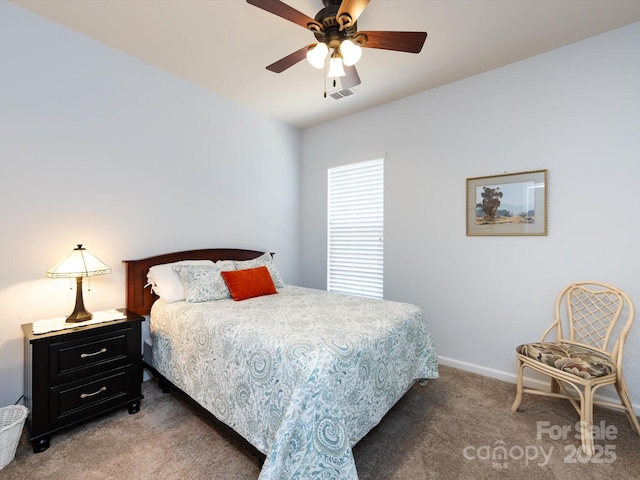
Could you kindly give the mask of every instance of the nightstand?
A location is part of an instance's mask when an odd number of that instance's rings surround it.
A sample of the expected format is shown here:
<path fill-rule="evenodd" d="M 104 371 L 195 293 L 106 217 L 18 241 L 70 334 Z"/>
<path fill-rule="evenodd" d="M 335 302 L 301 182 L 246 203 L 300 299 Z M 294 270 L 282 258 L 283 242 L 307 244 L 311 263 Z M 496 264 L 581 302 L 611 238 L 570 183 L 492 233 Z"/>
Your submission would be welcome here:
<path fill-rule="evenodd" d="M 141 339 L 141 323 L 145 318 L 125 309 L 119 309 L 127 318 L 35 335 L 32 330 L 33 324 L 22 324 L 25 350 L 25 405 L 30 409 L 26 424 L 34 453 L 42 452 L 49 447 L 51 434 L 61 429 L 97 416 L 112 410 L 126 406 L 132 415 L 140 410 L 142 374 Z"/>

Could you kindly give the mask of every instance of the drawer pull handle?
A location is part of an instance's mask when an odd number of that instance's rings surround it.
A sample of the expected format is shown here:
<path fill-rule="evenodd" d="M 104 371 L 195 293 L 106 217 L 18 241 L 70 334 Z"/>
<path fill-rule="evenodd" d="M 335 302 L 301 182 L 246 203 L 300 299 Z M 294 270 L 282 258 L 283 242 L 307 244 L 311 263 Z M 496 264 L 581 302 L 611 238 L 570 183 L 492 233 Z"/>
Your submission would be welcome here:
<path fill-rule="evenodd" d="M 90 357 L 93 356 L 108 352 L 107 351 L 107 348 L 102 348 L 102 349 L 93 353 L 83 353 L 79 356 L 82 358 Z"/>
<path fill-rule="evenodd" d="M 91 393 L 84 394 L 86 393 L 81 394 L 80 398 L 83 399 L 89 397 L 94 396 L 107 390 L 107 388 L 106 386 L 102 386 L 98 391 Z"/>

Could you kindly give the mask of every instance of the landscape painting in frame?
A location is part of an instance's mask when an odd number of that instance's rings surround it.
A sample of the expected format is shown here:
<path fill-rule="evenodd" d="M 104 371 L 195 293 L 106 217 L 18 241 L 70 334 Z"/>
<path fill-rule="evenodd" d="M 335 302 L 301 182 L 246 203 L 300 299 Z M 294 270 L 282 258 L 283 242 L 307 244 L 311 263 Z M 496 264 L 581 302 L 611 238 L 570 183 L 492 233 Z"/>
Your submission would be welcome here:
<path fill-rule="evenodd" d="M 547 201 L 547 170 L 533 171 L 472 178 L 467 178 L 467 236 L 492 236 L 547 235 L 547 216 L 548 212 Z"/>

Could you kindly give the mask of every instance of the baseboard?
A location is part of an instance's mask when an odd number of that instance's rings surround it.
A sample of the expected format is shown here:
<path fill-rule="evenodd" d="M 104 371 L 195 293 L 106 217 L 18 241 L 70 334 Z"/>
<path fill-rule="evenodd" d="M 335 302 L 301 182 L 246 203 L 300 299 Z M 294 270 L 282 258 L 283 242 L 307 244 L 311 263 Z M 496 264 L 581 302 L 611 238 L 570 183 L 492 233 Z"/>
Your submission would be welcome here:
<path fill-rule="evenodd" d="M 446 357 L 438 356 L 439 362 L 443 365 L 453 367 L 458 369 L 501 380 L 515 384 L 517 378 L 515 373 L 506 372 Z M 549 390 L 549 381 L 525 375 L 523 381 L 524 387 L 535 388 L 545 390 Z M 595 399 L 615 403 L 619 402 L 618 396 L 600 395 L 596 394 Z M 636 414 L 640 411 L 640 405 L 635 403 L 632 405 Z M 530 369 L 526 369 L 525 372 L 530 371 Z"/>

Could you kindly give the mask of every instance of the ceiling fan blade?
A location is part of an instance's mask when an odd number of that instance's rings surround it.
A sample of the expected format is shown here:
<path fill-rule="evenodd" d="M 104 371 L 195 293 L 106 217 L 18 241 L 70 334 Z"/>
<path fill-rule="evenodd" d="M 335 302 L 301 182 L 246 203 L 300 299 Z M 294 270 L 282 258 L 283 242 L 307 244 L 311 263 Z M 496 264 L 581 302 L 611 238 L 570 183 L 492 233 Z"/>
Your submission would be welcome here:
<path fill-rule="evenodd" d="M 349 89 L 361 84 L 361 81 L 355 66 L 348 66 L 344 65 L 345 76 L 341 78 L 341 84 L 343 89 Z"/>
<path fill-rule="evenodd" d="M 277 61 L 270 65 L 265 68 L 275 73 L 280 73 L 304 59 L 306 58 L 307 53 L 308 49 L 317 44 L 310 44 Z"/>
<path fill-rule="evenodd" d="M 406 52 L 413 53 L 420 53 L 427 36 L 427 32 L 407 32 L 385 31 L 363 31 L 356 34 L 356 40 L 359 35 L 366 35 L 366 41 L 362 46 L 368 48 L 372 48 Z"/>
<path fill-rule="evenodd" d="M 299 25 L 313 31 L 321 31 L 322 27 L 320 23 L 290 6 L 278 0 L 247 0 L 248 3 Z"/>
<path fill-rule="evenodd" d="M 343 0 L 336 15 L 336 19 L 341 26 L 340 31 L 347 27 L 354 25 L 358 18 L 368 5 L 370 0 Z"/>

